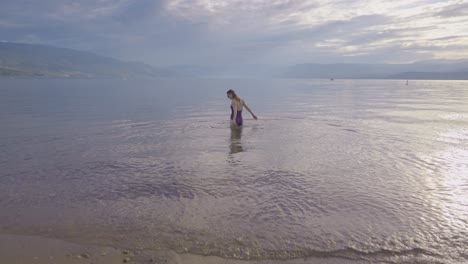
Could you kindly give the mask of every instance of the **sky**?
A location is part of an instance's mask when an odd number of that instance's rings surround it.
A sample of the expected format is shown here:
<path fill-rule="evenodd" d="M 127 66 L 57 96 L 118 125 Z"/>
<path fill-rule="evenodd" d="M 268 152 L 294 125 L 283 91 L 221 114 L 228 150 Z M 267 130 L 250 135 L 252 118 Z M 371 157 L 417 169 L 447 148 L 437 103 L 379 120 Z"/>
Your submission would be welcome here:
<path fill-rule="evenodd" d="M 2 0 L 0 4 L 0 41 L 43 44 L 88 51 L 125 60 L 140 61 L 157 66 L 193 65 L 248 64 L 284 65 L 304 63 L 404 63 L 434 59 L 455 59 L 468 58 L 468 1 L 402 0 L 387 1 L 377 0 L 314 0 L 159 0 L 83 0 L 79 1 L 61 0 Z"/>

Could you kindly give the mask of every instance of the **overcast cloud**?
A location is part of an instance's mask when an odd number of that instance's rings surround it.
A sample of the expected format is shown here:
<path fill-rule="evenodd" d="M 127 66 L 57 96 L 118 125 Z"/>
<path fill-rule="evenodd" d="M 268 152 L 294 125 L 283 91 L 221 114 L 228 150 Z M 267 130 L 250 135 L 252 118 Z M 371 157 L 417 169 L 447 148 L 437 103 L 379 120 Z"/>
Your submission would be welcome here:
<path fill-rule="evenodd" d="M 101 0 L 90 1 L 46 0 L 37 1 L 18 0 L 0 2 L 0 40 L 5 41 L 46 44 L 89 51 L 122 59 L 142 61 L 155 65 L 163 66 L 183 64 L 261 64 L 280 65 L 310 62 L 327 63 L 356 62 L 379 63 L 400 63 L 439 58 L 453 59 L 468 58 L 468 1 L 400 0 L 392 1 L 370 0 L 363 1 L 347 0 L 330 1 L 322 0 L 311 1 L 279 0 L 166 0 L 159 1 Z"/>

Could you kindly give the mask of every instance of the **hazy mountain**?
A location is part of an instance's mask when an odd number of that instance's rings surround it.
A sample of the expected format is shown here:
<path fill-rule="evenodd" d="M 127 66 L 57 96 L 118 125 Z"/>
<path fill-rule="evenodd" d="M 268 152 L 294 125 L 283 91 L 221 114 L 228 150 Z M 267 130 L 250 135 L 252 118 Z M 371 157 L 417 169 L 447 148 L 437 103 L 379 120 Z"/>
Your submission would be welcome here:
<path fill-rule="evenodd" d="M 186 76 L 201 77 L 240 77 L 281 78 L 327 78 L 350 79 L 455 79 L 467 79 L 463 73 L 468 71 L 468 60 L 430 60 L 407 64 L 319 64 L 313 63 L 303 64 L 299 64 L 292 66 L 276 66 L 255 64 L 237 65 L 213 65 L 203 66 L 191 65 L 173 66 L 170 69 Z"/>
<path fill-rule="evenodd" d="M 165 76 L 173 76 L 173 73 L 165 69 L 159 69 L 142 63 L 134 62 L 126 62 L 110 58 L 97 55 L 92 53 L 48 46 L 31 44 L 0 42 L 0 76 L 19 77 L 50 77 L 65 78 L 69 77 L 78 78 L 151 78 Z"/>
<path fill-rule="evenodd" d="M 282 77 L 293 78 L 338 78 L 342 79 L 357 78 L 376 78 L 409 70 L 406 65 L 378 64 L 314 64 L 298 64 L 287 69 L 282 75 Z"/>
<path fill-rule="evenodd" d="M 467 79 L 468 65 L 468 60 L 430 60 L 407 64 L 322 64 L 310 63 L 291 66 L 278 66 L 255 64 L 197 65 L 183 65 L 164 68 L 158 68 L 136 62 L 128 62 L 101 56 L 87 52 L 41 45 L 0 42 L 0 77 L 20 77 L 95 78 L 145 78 L 186 76 L 191 77 L 233 77 L 288 78 L 317 78 L 358 79 L 366 78 L 375 79 Z"/>
<path fill-rule="evenodd" d="M 261 77 L 259 78 L 265 77 L 269 78 L 278 76 L 285 71 L 285 67 L 281 66 L 275 66 L 260 64 L 229 64 L 227 65 L 183 65 L 171 66 L 169 69 L 180 74 L 185 76 L 198 77 Z"/>
<path fill-rule="evenodd" d="M 448 79 L 452 78 L 461 79 L 467 79 L 466 74 L 463 75 L 464 72 L 468 72 L 468 60 L 432 60 L 428 61 L 424 61 L 408 64 L 301 64 L 290 67 L 279 76 L 289 78 L 330 78 L 355 79 L 370 78 L 385 79 L 389 78 L 394 79 L 398 78 L 405 79 Z"/>

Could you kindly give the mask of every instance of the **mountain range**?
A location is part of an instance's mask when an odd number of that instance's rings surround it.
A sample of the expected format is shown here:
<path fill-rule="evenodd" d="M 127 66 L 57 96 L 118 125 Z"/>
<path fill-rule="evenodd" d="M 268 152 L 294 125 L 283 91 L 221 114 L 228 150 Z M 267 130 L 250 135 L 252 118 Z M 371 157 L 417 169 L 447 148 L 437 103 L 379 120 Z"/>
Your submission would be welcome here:
<path fill-rule="evenodd" d="M 326 64 L 310 63 L 287 66 L 276 66 L 256 64 L 197 65 L 184 65 L 165 67 L 157 67 L 138 62 L 128 62 L 98 55 L 88 52 L 42 45 L 5 42 L 0 42 L 0 77 L 21 78 L 148 78 L 203 77 L 250 77 L 273 78 L 318 78 L 351 79 L 415 79 L 468 80 L 468 59 L 452 60 L 430 60 L 404 64 L 348 64 L 344 63 Z"/>
<path fill-rule="evenodd" d="M 430 60 L 413 63 L 405 64 L 301 64 L 290 67 L 282 73 L 282 77 L 291 78 L 329 78 L 352 79 L 455 79 L 468 80 L 468 60 Z"/>
<path fill-rule="evenodd" d="M 119 60 L 102 56 L 87 52 L 42 45 L 4 42 L 0 42 L 0 76 L 9 77 L 78 78 L 151 78 L 165 76 L 175 76 L 170 70 L 153 67 L 149 65 L 137 62 L 126 62 Z"/>

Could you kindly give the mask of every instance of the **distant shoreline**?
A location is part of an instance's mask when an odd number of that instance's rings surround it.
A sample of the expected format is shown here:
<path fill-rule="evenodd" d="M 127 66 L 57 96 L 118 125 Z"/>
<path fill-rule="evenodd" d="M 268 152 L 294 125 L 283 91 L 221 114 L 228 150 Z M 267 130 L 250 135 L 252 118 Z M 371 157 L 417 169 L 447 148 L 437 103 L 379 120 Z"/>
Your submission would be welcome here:
<path fill-rule="evenodd" d="M 0 75 L 0 80 L 148 80 L 171 79 L 237 79 L 270 79 L 274 80 L 275 79 L 292 80 L 296 79 L 311 80 L 325 80 L 329 81 L 349 80 L 380 80 L 403 81 L 409 80 L 416 81 L 468 81 L 468 77 L 456 79 L 457 78 L 450 79 L 438 78 L 440 79 L 432 78 L 365 78 L 335 78 L 332 80 L 330 78 L 326 78 L 294 77 L 265 77 L 243 76 L 225 76 L 221 77 L 213 76 L 192 76 L 170 77 L 163 77 L 141 78 L 131 77 L 127 78 L 105 77 L 86 77 L 72 76 L 68 77 L 52 76 L 33 75 L 27 76 L 8 76 Z"/>

